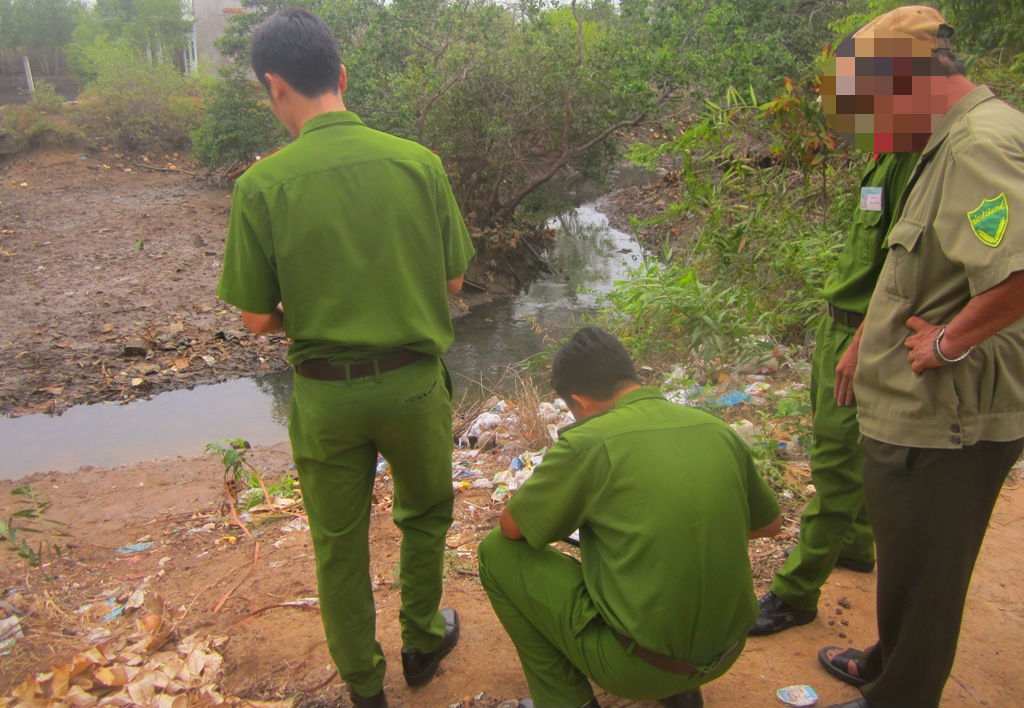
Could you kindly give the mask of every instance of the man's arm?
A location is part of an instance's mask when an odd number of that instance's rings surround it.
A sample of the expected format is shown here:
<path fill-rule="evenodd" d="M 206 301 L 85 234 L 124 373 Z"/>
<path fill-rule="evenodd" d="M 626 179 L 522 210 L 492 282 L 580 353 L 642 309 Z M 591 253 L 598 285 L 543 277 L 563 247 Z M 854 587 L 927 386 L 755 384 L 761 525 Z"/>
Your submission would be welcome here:
<path fill-rule="evenodd" d="M 524 536 L 516 522 L 509 512 L 507 505 L 502 511 L 500 517 L 500 527 L 503 535 L 512 540 L 522 540 Z"/>
<path fill-rule="evenodd" d="M 966 306 L 946 326 L 940 346 L 943 355 L 949 359 L 954 359 L 984 340 L 1020 319 L 1024 314 L 1024 271 L 1016 271 L 1000 283 L 970 299 Z M 941 328 L 915 316 L 908 319 L 906 325 L 915 332 L 905 339 L 904 343 L 908 350 L 908 359 L 914 372 L 919 374 L 928 369 L 947 365 L 935 357 L 935 340 Z"/>
<path fill-rule="evenodd" d="M 243 311 L 241 312 L 243 324 L 247 329 L 254 333 L 269 333 L 281 331 L 283 328 L 283 310 L 280 303 L 275 310 L 268 314 L 262 314 Z"/>
<path fill-rule="evenodd" d="M 463 285 L 464 275 L 462 275 L 447 281 L 447 293 L 450 295 L 454 295 L 461 291 Z"/>
<path fill-rule="evenodd" d="M 850 344 L 839 360 L 835 371 L 834 390 L 834 397 L 838 406 L 847 406 L 852 404 L 854 399 L 853 381 L 856 370 L 860 343 L 864 327 L 864 321 L 862 321 L 852 339 Z"/>
<path fill-rule="evenodd" d="M 752 529 L 749 533 L 748 539 L 753 539 L 763 537 L 771 537 L 776 535 L 780 532 L 782 524 L 782 518 L 780 513 L 771 523 L 756 529 Z"/>

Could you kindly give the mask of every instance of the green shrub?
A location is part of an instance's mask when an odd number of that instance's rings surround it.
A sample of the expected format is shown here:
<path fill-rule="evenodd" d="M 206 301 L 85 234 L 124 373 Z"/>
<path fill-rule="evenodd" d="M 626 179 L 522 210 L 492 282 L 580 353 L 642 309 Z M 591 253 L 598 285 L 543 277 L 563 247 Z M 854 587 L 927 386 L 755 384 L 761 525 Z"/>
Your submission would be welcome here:
<path fill-rule="evenodd" d="M 265 154 L 287 139 L 287 134 L 266 103 L 264 92 L 258 84 L 250 80 L 239 70 L 224 72 L 222 79 L 213 86 L 206 114 L 200 127 L 192 132 L 193 156 L 196 160 L 211 167 L 222 168 L 247 163 L 258 154 Z"/>
<path fill-rule="evenodd" d="M 124 43 L 114 43 L 98 40 L 89 50 L 90 65 L 95 71 L 95 78 L 85 86 L 78 110 L 80 124 L 90 138 L 102 144 L 114 144 L 126 149 L 144 151 L 176 148 L 187 144 L 190 132 L 200 124 L 203 111 L 201 82 L 196 78 L 183 75 L 171 65 L 151 63 Z"/>
<path fill-rule="evenodd" d="M 57 92 L 56 88 L 50 83 L 40 81 L 35 83 L 35 89 L 33 103 L 42 111 L 46 113 L 53 114 L 61 112 L 65 100 L 63 96 Z"/>
<path fill-rule="evenodd" d="M 9 154 L 32 148 L 48 146 L 73 146 L 84 140 L 84 134 L 60 113 L 49 115 L 43 111 L 38 102 L 32 102 L 25 104 L 11 104 L 0 108 L 0 154 Z"/>

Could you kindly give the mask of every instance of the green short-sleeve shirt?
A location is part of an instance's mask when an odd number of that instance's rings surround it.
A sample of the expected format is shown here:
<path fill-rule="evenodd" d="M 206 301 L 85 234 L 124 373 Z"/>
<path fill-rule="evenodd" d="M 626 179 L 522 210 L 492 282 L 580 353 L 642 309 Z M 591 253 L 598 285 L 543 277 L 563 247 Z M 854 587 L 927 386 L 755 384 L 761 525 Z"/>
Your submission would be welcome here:
<path fill-rule="evenodd" d="M 725 423 L 709 414 L 667 401 L 656 388 L 639 388 L 621 397 L 612 410 L 566 429 L 527 482 L 509 502 L 509 512 L 532 547 L 538 548 L 580 529 L 583 576 L 595 609 L 613 629 L 634 639 L 641 646 L 700 666 L 707 664 L 734 641 L 745 636 L 758 614 L 748 553 L 748 531 L 771 523 L 780 512 L 773 495 L 755 470 L 748 448 Z M 575 625 L 580 631 L 594 616 L 575 617 Z"/>
<path fill-rule="evenodd" d="M 964 362 L 913 374 L 903 342 L 912 331 L 904 323 L 913 314 L 933 324 L 946 324 L 962 310 L 970 298 L 993 287 L 1024 267 L 1024 115 L 994 97 L 987 87 L 979 86 L 966 95 L 948 112 L 926 146 L 905 195 L 902 213 L 888 235 L 890 251 L 868 310 L 855 379 L 858 420 L 863 435 L 896 445 L 953 449 L 983 441 L 1007 441 L 1024 437 L 1024 322 L 1018 321 L 982 342 Z"/>
<path fill-rule="evenodd" d="M 281 301 L 285 311 L 285 332 L 293 341 L 288 357 L 293 364 L 312 358 L 361 358 L 365 354 L 407 349 L 438 355 L 449 349 L 454 337 L 447 304 L 446 282 L 463 274 L 474 250 L 439 157 L 419 144 L 367 128 L 356 115 L 348 111 L 319 114 L 305 123 L 297 140 L 254 165 L 236 182 L 224 262 L 218 293 L 223 300 L 252 313 L 269 313 Z"/>
<path fill-rule="evenodd" d="M 860 197 L 849 232 L 839 256 L 836 269 L 825 285 L 823 294 L 826 300 L 836 307 L 847 311 L 861 314 L 865 313 L 884 261 L 886 252 L 886 235 L 899 207 L 901 195 L 918 159 L 918 153 L 884 153 L 873 158 L 861 181 Z"/>

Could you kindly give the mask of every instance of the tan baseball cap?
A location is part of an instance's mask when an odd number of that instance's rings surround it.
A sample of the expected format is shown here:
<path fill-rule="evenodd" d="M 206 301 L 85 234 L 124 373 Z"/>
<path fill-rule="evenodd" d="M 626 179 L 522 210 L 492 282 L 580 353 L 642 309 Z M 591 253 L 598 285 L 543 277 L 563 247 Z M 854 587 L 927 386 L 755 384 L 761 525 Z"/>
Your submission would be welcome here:
<path fill-rule="evenodd" d="M 941 14 L 932 7 L 921 5 L 910 5 L 895 9 L 876 18 L 852 35 L 855 40 L 868 40 L 899 40 L 910 38 L 922 43 L 931 51 L 950 48 L 949 40 L 955 31 L 945 21 Z"/>

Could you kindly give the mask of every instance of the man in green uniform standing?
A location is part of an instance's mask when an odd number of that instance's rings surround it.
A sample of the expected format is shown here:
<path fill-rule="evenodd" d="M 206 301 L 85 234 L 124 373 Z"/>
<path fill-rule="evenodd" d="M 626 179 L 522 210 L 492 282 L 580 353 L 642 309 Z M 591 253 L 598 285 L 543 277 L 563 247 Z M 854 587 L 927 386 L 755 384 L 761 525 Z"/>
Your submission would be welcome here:
<path fill-rule="evenodd" d="M 862 688 L 863 697 L 846 705 L 937 707 L 954 659 L 967 590 L 987 524 L 1004 479 L 1024 447 L 1024 220 L 1024 116 L 963 76 L 963 67 L 948 50 L 949 29 L 929 7 L 901 7 L 872 21 L 839 47 L 829 87 L 823 84 L 823 104 L 833 126 L 855 144 L 903 144 L 923 149 L 888 238 L 890 250 L 867 312 L 854 382 L 866 460 L 864 475 L 865 498 L 876 541 L 878 569 L 877 608 L 879 641 L 866 651 L 826 647 L 818 656 L 831 674 Z"/>
<path fill-rule="evenodd" d="M 400 567 L 403 676 L 411 686 L 428 682 L 458 638 L 458 619 L 453 610 L 440 610 L 445 535 L 452 519 L 450 390 L 440 357 L 454 341 L 446 294 L 458 291 L 473 249 L 440 160 L 426 147 L 366 128 L 341 100 L 348 79 L 333 36 L 321 20 L 304 9 L 291 9 L 272 15 L 255 30 L 251 53 L 252 69 L 268 91 L 272 109 L 296 140 L 251 167 L 236 183 L 219 296 L 242 310 L 243 323 L 254 332 L 283 330 L 293 341 L 287 356 L 295 371 L 289 431 L 314 545 L 321 612 L 330 652 L 356 706 L 384 706 L 385 661 L 375 637 L 375 612 L 369 572 L 368 535 L 371 499 L 378 450 L 390 461 L 394 486 L 393 519 L 402 532 Z"/>
<path fill-rule="evenodd" d="M 852 377 L 856 364 L 858 331 L 885 258 L 887 232 L 898 209 L 900 197 L 919 156 L 915 153 L 877 153 L 861 182 L 860 202 L 835 272 L 824 288 L 828 311 L 817 329 L 810 384 L 814 439 L 810 455 L 811 475 L 816 491 L 801 516 L 799 541 L 775 576 L 769 591 L 760 600 L 760 614 L 750 634 L 766 635 L 814 620 L 821 587 L 836 565 L 867 573 L 874 568 L 874 542 L 864 505 L 863 482 L 863 455 L 852 397 Z"/>
<path fill-rule="evenodd" d="M 665 699 L 669 706 L 702 706 L 699 686 L 723 674 L 738 657 L 757 612 L 746 539 L 776 534 L 782 523 L 774 496 L 755 471 L 749 451 L 729 427 L 712 415 L 668 402 L 657 389 L 641 387 L 627 352 L 614 337 L 594 327 L 581 328 L 553 359 L 552 384 L 579 422 L 567 429 L 501 515 L 501 524 L 479 545 L 480 579 L 498 616 L 515 644 L 536 706 L 597 706 L 588 678 L 613 694 L 635 699 Z M 582 564 L 548 546 L 579 528 Z"/>

